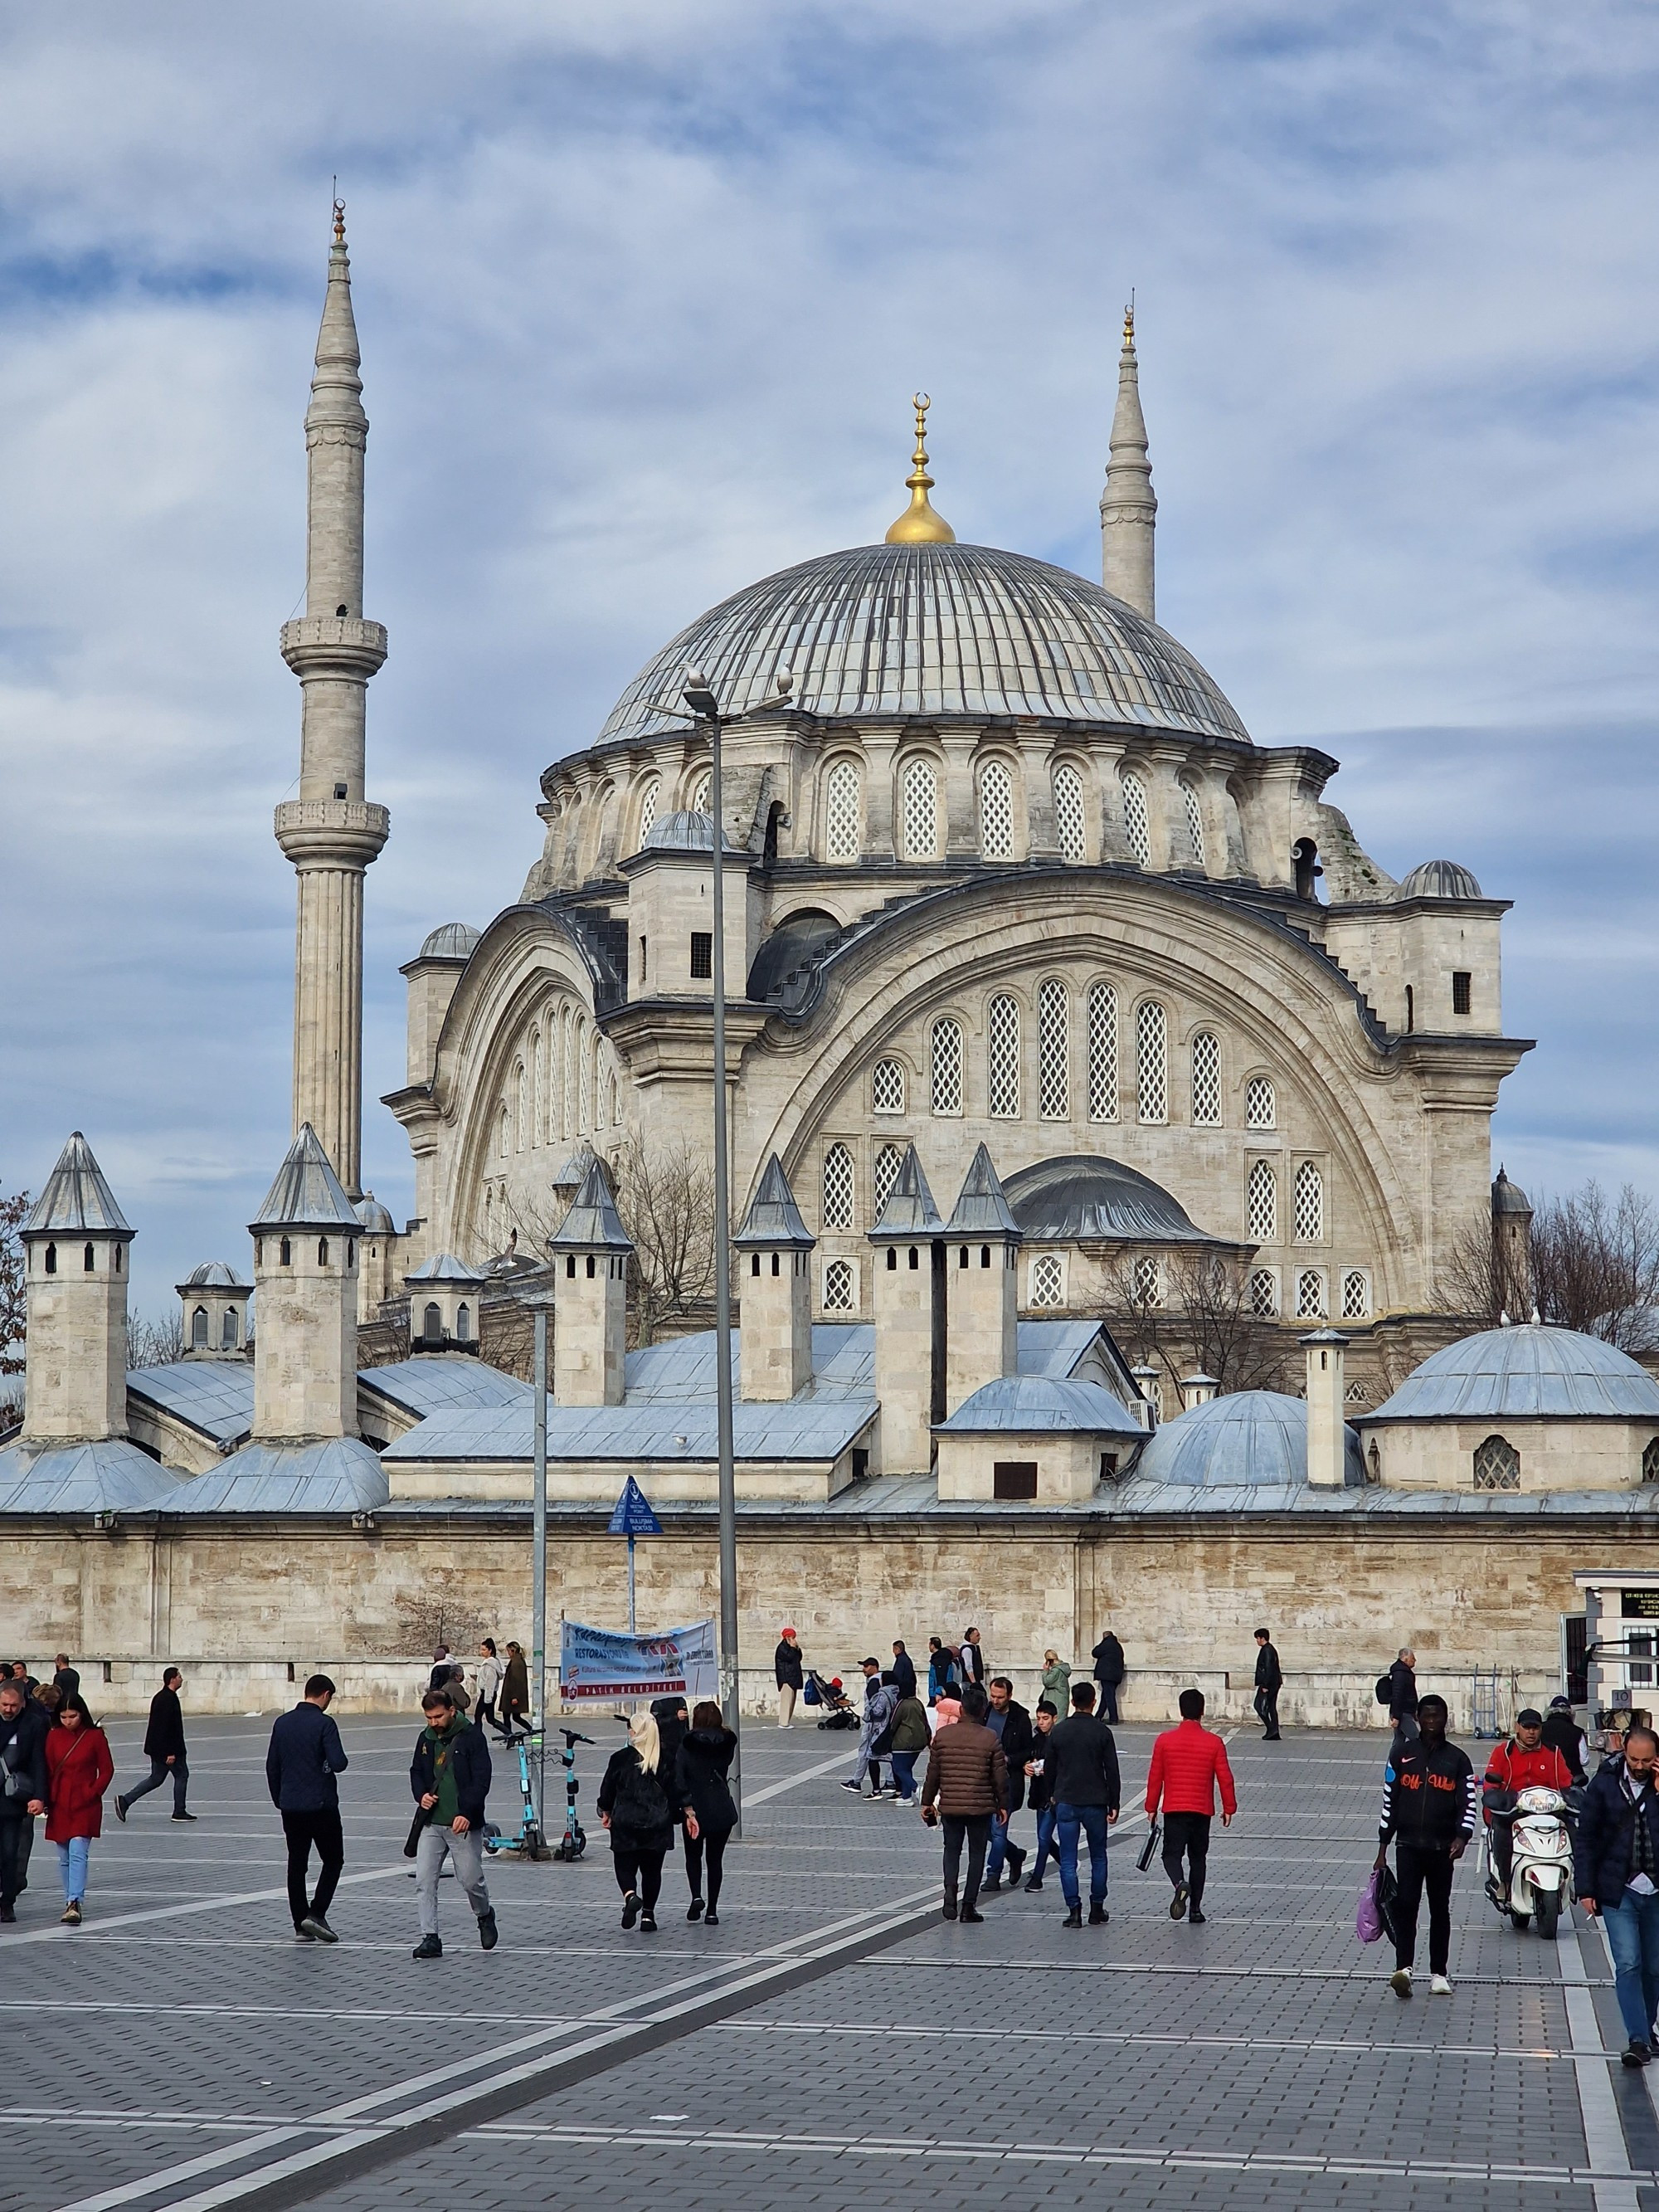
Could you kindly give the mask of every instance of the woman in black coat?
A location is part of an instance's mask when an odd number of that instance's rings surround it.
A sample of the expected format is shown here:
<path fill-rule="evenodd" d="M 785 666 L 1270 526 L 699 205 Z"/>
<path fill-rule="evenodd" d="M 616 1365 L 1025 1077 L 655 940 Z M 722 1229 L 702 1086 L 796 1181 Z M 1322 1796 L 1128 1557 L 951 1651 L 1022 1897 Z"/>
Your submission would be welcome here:
<path fill-rule="evenodd" d="M 611 1756 L 596 1799 L 601 1820 L 610 1834 L 615 1874 L 623 1898 L 622 1925 L 631 1929 L 638 1918 L 642 1931 L 656 1931 L 654 1908 L 660 1891 L 663 1860 L 671 1847 L 680 1802 L 673 1774 L 664 1772 L 659 1726 L 649 1712 L 639 1712 L 629 1720 L 629 1743 Z M 695 1834 L 696 1820 L 687 1818 L 688 1844 Z"/>
<path fill-rule="evenodd" d="M 736 1749 L 737 1737 L 724 1726 L 720 1708 L 714 1701 L 702 1701 L 694 1710 L 690 1729 L 678 1746 L 676 1787 L 686 1810 L 686 1863 L 691 1899 L 686 1918 L 718 1926 L 718 1903 L 721 1887 L 724 1850 L 738 1815 L 726 1778 Z M 706 1911 L 702 1880 L 705 1856 L 708 1878 Z"/>
<path fill-rule="evenodd" d="M 501 1729 L 504 1741 L 511 1741 L 515 1730 L 528 1733 L 530 1727 L 530 1698 L 527 1663 L 520 1644 L 510 1639 L 506 1647 L 507 1655 L 500 1692 Z"/>

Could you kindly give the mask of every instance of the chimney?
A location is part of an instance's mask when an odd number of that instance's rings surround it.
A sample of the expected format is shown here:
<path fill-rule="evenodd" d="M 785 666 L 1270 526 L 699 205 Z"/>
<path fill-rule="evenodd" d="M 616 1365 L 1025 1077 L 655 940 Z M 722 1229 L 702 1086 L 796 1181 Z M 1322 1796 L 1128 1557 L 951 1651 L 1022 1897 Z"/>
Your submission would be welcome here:
<path fill-rule="evenodd" d="M 984 1383 L 1018 1373 L 1017 1327 L 1018 1249 L 1021 1237 L 985 1144 L 979 1144 L 953 1212 L 944 1231 L 947 1291 L 946 1412 L 952 1414 Z"/>
<path fill-rule="evenodd" d="M 1150 1436 L 1156 1431 L 1158 1417 L 1159 1370 L 1150 1364 L 1142 1364 L 1129 1370 L 1140 1395 L 1139 1402 L 1130 1409 Z"/>
<path fill-rule="evenodd" d="M 881 1471 L 884 1475 L 927 1474 L 933 1464 L 936 1315 L 944 1297 L 935 1285 L 935 1245 L 945 1229 L 913 1144 L 908 1146 L 886 1205 L 868 1237 L 872 1249 L 876 1393 L 880 1404 Z"/>
<path fill-rule="evenodd" d="M 1308 1480 L 1314 1486 L 1342 1488 L 1346 1480 L 1345 1358 L 1346 1338 L 1339 1331 L 1325 1328 L 1300 1338 L 1307 1357 L 1306 1396 L 1308 1431 Z"/>
<path fill-rule="evenodd" d="M 1216 1396 L 1218 1387 L 1217 1379 L 1202 1371 L 1197 1371 L 1181 1380 L 1180 1386 L 1183 1411 L 1189 1411 L 1198 1406 L 1210 1402 Z"/>
<path fill-rule="evenodd" d="M 743 1224 L 732 1240 L 737 1253 L 740 1303 L 740 1393 L 745 1402 L 787 1402 L 809 1386 L 812 1377 L 810 1258 L 816 1242 L 802 1218 L 776 1153 L 768 1159 Z"/>

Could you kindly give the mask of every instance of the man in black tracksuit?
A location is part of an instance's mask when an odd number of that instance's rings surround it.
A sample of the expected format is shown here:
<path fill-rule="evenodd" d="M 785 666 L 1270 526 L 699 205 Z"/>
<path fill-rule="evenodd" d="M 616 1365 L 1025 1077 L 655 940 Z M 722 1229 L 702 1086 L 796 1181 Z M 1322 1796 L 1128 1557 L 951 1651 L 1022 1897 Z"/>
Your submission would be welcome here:
<path fill-rule="evenodd" d="M 1268 1629 L 1263 1626 L 1255 1632 L 1257 1651 L 1255 1675 L 1255 1709 L 1264 1727 L 1264 1741 L 1279 1741 L 1280 1736 L 1277 1704 L 1283 1677 L 1280 1663 Z"/>
<path fill-rule="evenodd" d="M 1407 1741 L 1396 1736 L 1387 1766 L 1376 1866 L 1385 1866 L 1389 1840 L 1395 1840 L 1398 1884 L 1396 1968 L 1390 1983 L 1397 1996 L 1410 1998 L 1418 1912 L 1425 1890 L 1429 1899 L 1431 1986 L 1433 1995 L 1449 1995 L 1449 1904 L 1454 1868 L 1475 1832 L 1479 1809 L 1473 1768 L 1466 1754 L 1446 1739 L 1448 1710 L 1443 1699 L 1431 1693 L 1419 1699 L 1416 1715 L 1419 1734 Z"/>

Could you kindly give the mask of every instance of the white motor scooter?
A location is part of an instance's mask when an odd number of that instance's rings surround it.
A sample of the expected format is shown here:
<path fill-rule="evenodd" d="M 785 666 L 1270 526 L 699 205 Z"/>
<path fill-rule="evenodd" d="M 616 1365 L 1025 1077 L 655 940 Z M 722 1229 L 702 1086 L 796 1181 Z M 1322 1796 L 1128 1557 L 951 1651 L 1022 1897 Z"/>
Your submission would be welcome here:
<path fill-rule="evenodd" d="M 1552 1787 L 1533 1786 L 1520 1790 L 1513 1811 L 1493 1814 L 1510 1825 L 1512 1841 L 1510 1877 L 1507 1895 L 1496 1892 L 1497 1877 L 1492 1848 L 1492 1826 L 1486 1827 L 1487 1893 L 1499 1911 L 1507 1911 L 1516 1929 L 1524 1929 L 1530 1918 L 1542 1938 L 1554 1939 L 1562 1911 L 1574 1899 L 1571 1823 L 1575 1814 L 1565 1794 Z"/>

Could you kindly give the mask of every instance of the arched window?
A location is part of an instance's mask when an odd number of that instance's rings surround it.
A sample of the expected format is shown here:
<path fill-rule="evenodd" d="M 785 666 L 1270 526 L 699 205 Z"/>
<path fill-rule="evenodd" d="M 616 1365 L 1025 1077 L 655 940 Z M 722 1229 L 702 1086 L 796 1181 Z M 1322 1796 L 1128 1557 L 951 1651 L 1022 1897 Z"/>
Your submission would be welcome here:
<path fill-rule="evenodd" d="M 1188 829 L 1194 854 L 1199 866 L 1202 868 L 1206 864 L 1206 848 L 1204 826 L 1200 798 L 1194 786 L 1182 779 L 1181 787 Z"/>
<path fill-rule="evenodd" d="M 609 1115 L 611 1126 L 614 1128 L 620 1127 L 620 1098 L 618 1079 L 613 1073 L 609 1081 Z"/>
<path fill-rule="evenodd" d="M 515 1065 L 515 1098 L 514 1149 L 521 1152 L 525 1148 L 529 1131 L 529 1099 L 528 1081 L 525 1063 L 521 1060 Z"/>
<path fill-rule="evenodd" d="M 1344 1319 L 1364 1319 L 1370 1314 L 1370 1289 L 1368 1277 L 1363 1269 L 1348 1269 L 1342 1277 L 1341 1312 Z"/>
<path fill-rule="evenodd" d="M 1150 866 L 1151 850 L 1149 820 L 1145 787 L 1139 775 L 1132 769 L 1120 769 L 1119 774 L 1124 833 L 1133 854 L 1143 867 Z"/>
<path fill-rule="evenodd" d="M 592 1112 L 592 1126 L 596 1130 L 603 1126 L 602 1037 L 596 1026 L 592 1033 L 590 1056 L 591 1095 Z"/>
<path fill-rule="evenodd" d="M 1020 1021 L 1018 1003 L 1010 996 L 1000 994 L 991 999 L 988 1010 L 988 1103 L 989 1114 L 995 1118 L 1017 1119 L 1020 1111 Z"/>
<path fill-rule="evenodd" d="M 1060 1255 L 1050 1253 L 1037 1255 L 1031 1263 L 1030 1279 L 1030 1302 L 1033 1307 L 1059 1307 L 1064 1304 L 1064 1264 Z"/>
<path fill-rule="evenodd" d="M 710 811 L 712 795 L 712 773 L 706 769 L 697 775 L 693 783 L 690 799 L 690 811 L 697 813 L 707 814 Z"/>
<path fill-rule="evenodd" d="M 237 1348 L 238 1339 L 237 1316 L 234 1308 L 228 1308 L 223 1316 L 222 1333 L 222 1349 L 233 1350 Z"/>
<path fill-rule="evenodd" d="M 1323 1184 L 1320 1169 L 1311 1161 L 1303 1161 L 1297 1167 L 1294 1180 L 1294 1235 L 1297 1242 L 1304 1243 L 1322 1242 L 1324 1235 Z"/>
<path fill-rule="evenodd" d="M 58 1253 L 55 1243 L 51 1243 L 46 1247 L 45 1260 L 45 1273 L 49 1275 L 56 1274 L 58 1271 Z"/>
<path fill-rule="evenodd" d="M 471 1322 L 470 1310 L 467 1304 L 462 1303 L 458 1306 L 455 1334 L 457 1342 L 464 1344 L 470 1340 Z"/>
<path fill-rule="evenodd" d="M 851 1311 L 854 1308 L 854 1271 L 852 1262 L 845 1259 L 830 1260 L 825 1267 L 823 1285 L 823 1305 L 825 1311 Z"/>
<path fill-rule="evenodd" d="M 318 1261 L 319 1266 L 325 1267 L 330 1263 L 330 1247 L 328 1239 L 321 1237 L 319 1241 L 318 1254 Z"/>
<path fill-rule="evenodd" d="M 498 1158 L 504 1160 L 508 1157 L 510 1150 L 510 1115 L 507 1104 L 503 1100 L 499 1110 L 498 1139 Z"/>
<path fill-rule="evenodd" d="M 1148 1000 L 1137 1011 L 1138 1115 L 1142 1123 L 1162 1123 L 1168 1120 L 1167 1040 L 1167 1018 L 1163 1006 Z"/>
<path fill-rule="evenodd" d="M 89 1242 L 85 1244 L 83 1254 L 83 1272 L 95 1272 L 95 1253 L 94 1244 Z"/>
<path fill-rule="evenodd" d="M 1057 838 L 1062 859 L 1069 862 L 1084 862 L 1086 858 L 1086 821 L 1083 782 L 1077 767 L 1064 763 L 1054 769 L 1052 785 Z"/>
<path fill-rule="evenodd" d="M 1117 994 L 1111 983 L 1097 982 L 1091 988 L 1088 998 L 1088 1064 L 1089 1117 L 1094 1121 L 1116 1121 L 1118 1115 Z"/>
<path fill-rule="evenodd" d="M 1191 1049 L 1191 1087 L 1192 1120 L 1195 1126 L 1218 1127 L 1222 1121 L 1222 1099 L 1219 1042 L 1213 1034 L 1201 1031 L 1194 1036 Z"/>
<path fill-rule="evenodd" d="M 981 849 L 984 860 L 1007 860 L 1013 856 L 1013 834 L 1012 783 L 1006 765 L 994 759 L 982 764 L 979 781 Z"/>
<path fill-rule="evenodd" d="M 1304 1269 L 1298 1273 L 1297 1279 L 1297 1317 L 1300 1319 L 1316 1319 L 1324 1317 L 1326 1309 L 1324 1279 L 1322 1272 L 1316 1269 Z"/>
<path fill-rule="evenodd" d="M 931 1109 L 935 1115 L 959 1116 L 963 1110 L 963 1032 L 960 1024 L 948 1016 L 933 1023 L 931 1038 Z"/>
<path fill-rule="evenodd" d="M 427 1340 L 433 1341 L 440 1340 L 442 1334 L 442 1321 L 441 1310 L 437 1302 L 428 1302 L 424 1308 L 423 1334 Z"/>
<path fill-rule="evenodd" d="M 1271 1130 L 1276 1126 L 1276 1099 L 1274 1085 L 1268 1077 L 1259 1075 L 1250 1079 L 1246 1090 L 1245 1117 L 1246 1127 L 1251 1130 Z"/>
<path fill-rule="evenodd" d="M 1063 1121 L 1070 1118 L 1069 1080 L 1068 1000 L 1064 983 L 1052 977 L 1042 984 L 1039 994 L 1039 1113 L 1043 1119 Z"/>
<path fill-rule="evenodd" d="M 642 846 L 655 821 L 659 806 L 661 786 L 659 778 L 653 775 L 646 782 L 640 803 L 637 833 L 638 843 Z"/>
<path fill-rule="evenodd" d="M 1659 1436 L 1649 1441 L 1643 1451 L 1641 1462 L 1641 1480 L 1645 1483 L 1659 1483 Z"/>
<path fill-rule="evenodd" d="M 1254 1316 L 1264 1319 L 1271 1318 L 1277 1314 L 1279 1303 L 1277 1276 L 1273 1269 L 1258 1268 L 1251 1271 L 1249 1280 L 1249 1309 Z"/>
<path fill-rule="evenodd" d="M 561 1026 L 562 1079 L 561 1127 L 562 1137 L 568 1139 L 574 1133 L 577 1085 L 576 1057 L 576 1036 L 573 1010 L 568 1006 L 562 1010 Z"/>
<path fill-rule="evenodd" d="M 1473 1455 L 1473 1486 L 1479 1492 L 1518 1492 L 1521 1487 L 1521 1461 L 1519 1452 L 1502 1435 L 1493 1434 L 1484 1440 Z"/>
<path fill-rule="evenodd" d="M 905 1071 L 901 1061 L 889 1058 L 877 1061 L 872 1073 L 872 1112 L 880 1115 L 900 1115 L 905 1109 Z"/>
<path fill-rule="evenodd" d="M 823 1184 L 823 1225 L 825 1230 L 850 1230 L 854 1220 L 854 1175 L 851 1152 L 844 1143 L 838 1141 L 831 1145 L 825 1156 Z"/>
<path fill-rule="evenodd" d="M 859 858 L 860 848 L 861 813 L 860 774 L 855 763 L 842 759 L 830 768 L 826 787 L 826 856 L 833 861 L 854 861 Z"/>
<path fill-rule="evenodd" d="M 586 1133 L 590 1127 L 592 1070 L 587 1042 L 587 1024 L 585 1017 L 579 1017 L 574 1031 L 574 1044 L 579 1085 L 578 1118 L 577 1126 L 579 1133 Z"/>
<path fill-rule="evenodd" d="M 902 781 L 902 839 L 904 857 L 914 860 L 928 860 L 935 856 L 938 842 L 937 787 L 934 769 L 929 760 L 912 759 L 905 768 Z"/>
<path fill-rule="evenodd" d="M 1162 1271 L 1158 1260 L 1153 1255 L 1142 1255 L 1134 1261 L 1131 1278 L 1132 1297 L 1137 1305 L 1150 1307 L 1160 1306 L 1163 1302 Z"/>
<path fill-rule="evenodd" d="M 191 1340 L 192 1349 L 207 1349 L 209 1345 L 209 1318 L 205 1307 L 198 1306 L 192 1311 Z"/>
<path fill-rule="evenodd" d="M 902 1153 L 897 1146 L 890 1144 L 880 1147 L 874 1163 L 872 1185 L 874 1218 L 878 1220 L 890 1198 L 902 1161 Z"/>
<path fill-rule="evenodd" d="M 291 1243 L 289 1238 L 284 1237 L 279 1242 L 279 1264 L 283 1267 L 291 1266 Z"/>
<path fill-rule="evenodd" d="M 1250 1168 L 1247 1188 L 1247 1220 L 1249 1237 L 1258 1245 L 1277 1242 L 1277 1177 L 1270 1162 L 1259 1158 Z"/>

